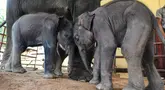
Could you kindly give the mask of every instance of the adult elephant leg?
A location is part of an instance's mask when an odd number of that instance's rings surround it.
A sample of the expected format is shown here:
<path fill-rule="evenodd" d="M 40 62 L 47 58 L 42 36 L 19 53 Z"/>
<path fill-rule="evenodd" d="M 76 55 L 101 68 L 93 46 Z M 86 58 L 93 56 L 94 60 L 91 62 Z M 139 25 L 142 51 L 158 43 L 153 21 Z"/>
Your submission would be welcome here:
<path fill-rule="evenodd" d="M 68 74 L 70 74 L 72 70 L 73 64 L 72 66 L 73 62 L 73 60 L 75 55 L 74 51 L 75 53 L 75 45 L 71 45 L 69 46 L 69 50 L 68 57 L 69 55 L 68 64 L 68 69 L 67 67 L 68 71 Z"/>
<path fill-rule="evenodd" d="M 149 85 L 144 89 L 147 90 L 164 90 L 164 83 L 161 79 L 159 74 L 158 73 L 154 64 L 154 56 L 153 58 L 154 54 L 154 47 L 153 40 L 153 36 L 151 33 L 152 38 L 151 36 L 150 39 L 147 44 L 145 50 L 143 57 L 143 59 L 142 63 L 148 79 L 149 83 Z"/>
<path fill-rule="evenodd" d="M 83 81 L 87 81 L 91 80 L 92 76 L 91 72 L 90 74 L 89 71 L 86 70 L 83 62 L 82 61 L 82 60 L 79 53 L 77 52 L 79 52 L 77 47 L 75 47 L 74 52 L 74 54 L 72 62 L 71 70 L 69 74 L 69 78 L 75 80 Z M 87 52 L 90 53 L 87 55 L 91 57 L 88 57 L 89 62 L 88 60 L 89 64 L 92 60 L 93 56 L 93 51 L 89 51 L 91 52 Z"/>
<path fill-rule="evenodd" d="M 148 40 L 152 30 L 149 24 L 147 24 L 144 20 L 136 19 L 132 20 L 132 16 L 130 19 L 132 21 L 128 21 L 127 29 L 126 32 L 125 37 L 123 41 L 122 47 L 122 53 L 126 59 L 128 64 L 128 71 L 129 77 L 128 82 L 129 80 L 127 87 L 126 87 L 122 90 L 144 90 L 144 84 L 142 72 L 142 59 L 146 44 Z M 143 21 L 145 22 L 142 22 Z"/>
<path fill-rule="evenodd" d="M 67 56 L 67 55 L 63 49 L 58 45 L 57 48 L 56 52 L 57 50 L 57 59 L 55 65 L 56 63 L 55 67 L 55 71 L 54 72 L 57 78 L 58 77 L 59 77 L 63 75 L 61 68 L 62 70 L 62 64 L 64 60 Z"/>
<path fill-rule="evenodd" d="M 73 22 L 75 22 L 77 17 L 81 14 L 87 11 L 92 11 L 98 7 L 100 6 L 100 1 L 102 0 L 85 0 L 87 1 L 79 0 L 68 0 L 69 7 L 73 20 Z M 71 70 L 72 69 L 69 74 L 69 77 L 74 80 L 81 80 L 85 79 L 83 80 L 88 81 L 92 78 L 92 74 L 90 73 L 86 70 L 82 61 L 79 53 L 76 52 L 79 52 L 77 47 L 76 46 L 75 51 L 74 57 L 72 61 L 73 62 L 71 68 L 72 66 Z M 94 51 L 90 51 L 93 53 L 88 53 L 92 55 L 89 58 L 90 61 L 89 62 L 93 61 L 92 60 Z"/>
<path fill-rule="evenodd" d="M 27 71 L 22 67 L 21 62 L 21 54 L 24 50 L 25 51 L 25 49 L 23 50 L 20 49 L 22 49 L 21 46 L 13 44 L 11 56 L 12 64 L 12 72 L 19 73 L 24 73 Z"/>
<path fill-rule="evenodd" d="M 97 45 L 94 57 L 94 61 L 93 74 L 93 78 L 91 79 L 89 83 L 94 84 L 96 84 L 100 83 L 100 63 L 101 65 L 100 58 L 100 50 L 99 52 L 100 47 L 98 46 Z"/>
<path fill-rule="evenodd" d="M 71 69 L 70 69 L 68 74 L 70 79 L 77 80 L 78 80 L 79 77 L 82 73 L 82 69 L 79 68 L 83 66 L 83 64 L 81 60 L 80 54 L 76 52 L 79 52 L 77 47 L 76 46 L 72 48 L 74 48 L 73 54 L 71 55 L 74 55 L 70 57 L 69 55 L 69 59 L 73 59 L 72 60 L 71 64 L 69 61 L 68 65 L 69 64 L 71 65 L 69 65 Z"/>
<path fill-rule="evenodd" d="M 91 66 L 92 60 L 94 56 L 95 47 L 94 47 L 89 50 L 87 50 L 87 61 L 90 72 L 87 70 L 86 69 L 84 65 L 83 63 L 83 67 L 84 66 L 83 69 L 82 74 L 79 78 L 78 80 L 81 81 L 85 81 L 83 80 L 87 81 L 90 81 L 91 80 L 93 75 L 92 75 L 91 71 L 92 73 L 92 67 Z"/>
<path fill-rule="evenodd" d="M 6 63 L 4 67 L 4 70 L 7 72 L 12 72 L 12 66 L 11 68 L 12 62 L 12 55 L 10 55 L 10 56 Z"/>
<path fill-rule="evenodd" d="M 9 58 L 9 59 L 5 65 L 5 71 L 8 72 L 23 73 L 24 73 L 27 71 L 22 67 L 21 62 L 21 53 L 25 51 L 26 49 L 26 47 L 18 47 L 18 45 L 14 46 L 16 45 L 13 45 L 11 54 Z"/>
<path fill-rule="evenodd" d="M 6 15 L 7 15 L 6 19 L 7 27 L 7 42 L 5 51 L 3 55 L 1 66 L 1 70 L 3 68 L 7 61 L 7 59 L 8 61 L 12 50 L 12 42 L 11 33 L 12 35 L 11 29 L 13 24 L 19 17 L 23 15 L 22 11 L 20 9 L 18 3 L 19 5 L 18 0 L 7 0 L 7 11 Z"/>

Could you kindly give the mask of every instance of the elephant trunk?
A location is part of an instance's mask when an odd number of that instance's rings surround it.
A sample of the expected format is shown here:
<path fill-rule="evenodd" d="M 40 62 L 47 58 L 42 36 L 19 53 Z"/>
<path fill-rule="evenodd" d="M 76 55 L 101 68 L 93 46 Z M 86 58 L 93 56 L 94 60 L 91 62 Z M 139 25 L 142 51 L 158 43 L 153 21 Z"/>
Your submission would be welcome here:
<path fill-rule="evenodd" d="M 79 52 L 82 60 L 87 71 L 89 71 L 89 73 L 92 73 L 90 69 L 88 60 L 87 59 L 87 53 L 86 49 L 79 47 L 77 48 L 79 48 Z"/>

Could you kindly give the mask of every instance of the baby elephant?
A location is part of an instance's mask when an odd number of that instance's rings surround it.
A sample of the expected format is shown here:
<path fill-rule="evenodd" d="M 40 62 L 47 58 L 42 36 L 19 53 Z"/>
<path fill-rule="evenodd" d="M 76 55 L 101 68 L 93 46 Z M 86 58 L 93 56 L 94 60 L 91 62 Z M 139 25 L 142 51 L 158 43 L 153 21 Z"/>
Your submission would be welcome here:
<path fill-rule="evenodd" d="M 12 42 L 13 44 L 12 49 L 12 53 L 10 57 L 10 58 L 5 66 L 5 70 L 10 72 L 23 73 L 27 71 L 22 67 L 21 62 L 21 53 L 25 51 L 28 46 L 34 47 L 32 46 L 38 46 L 43 45 L 44 47 L 45 56 L 44 78 L 53 78 L 55 77 L 54 70 L 55 66 L 55 62 L 57 58 L 56 45 L 57 47 L 57 35 L 59 32 L 61 36 L 64 31 L 72 30 L 72 25 L 68 20 L 63 17 L 58 16 L 55 14 L 42 13 L 39 13 L 35 14 L 31 14 L 25 15 L 18 19 L 14 24 L 12 28 Z"/>
<path fill-rule="evenodd" d="M 129 76 L 128 81 L 128 85 L 122 90 L 164 90 L 164 83 L 161 79 L 158 73 L 154 64 L 154 53 L 153 32 L 153 28 L 157 32 L 161 39 L 165 45 L 165 40 L 162 35 L 158 25 L 156 19 L 153 14 L 145 5 L 138 1 L 134 0 L 117 0 L 109 3 L 91 12 L 87 12 L 80 15 L 77 20 L 77 24 L 75 22 L 73 34 L 74 36 L 74 40 L 78 48 L 83 61 L 85 65 L 87 70 L 90 70 L 87 61 L 87 52 L 88 48 L 93 46 L 93 43 L 96 43 L 96 48 L 94 56 L 94 60 L 93 77 L 90 83 L 97 84 L 96 88 L 99 90 L 113 90 L 112 77 L 112 67 L 117 47 L 120 47 L 123 55 L 127 61 L 128 65 L 128 74 Z M 146 88 L 144 84 L 142 69 L 142 65 L 145 71 L 149 83 Z"/>

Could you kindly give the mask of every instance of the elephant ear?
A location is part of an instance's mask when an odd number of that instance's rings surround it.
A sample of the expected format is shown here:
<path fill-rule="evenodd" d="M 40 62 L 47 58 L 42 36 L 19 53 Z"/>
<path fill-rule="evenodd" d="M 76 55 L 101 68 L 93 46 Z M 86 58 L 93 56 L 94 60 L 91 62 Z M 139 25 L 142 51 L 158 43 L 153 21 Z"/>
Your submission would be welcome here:
<path fill-rule="evenodd" d="M 92 27 L 93 23 L 93 20 L 95 16 L 96 15 L 90 12 L 85 12 L 87 13 L 83 13 L 85 14 L 79 18 L 80 20 L 79 19 L 79 24 L 83 26 L 90 31 Z"/>
<path fill-rule="evenodd" d="M 89 47 L 93 42 L 94 37 L 92 32 L 87 30 L 84 31 L 85 35 L 84 33 L 85 38 L 84 36 L 84 42 L 88 45 L 85 45 Z"/>
<path fill-rule="evenodd" d="M 87 47 L 91 45 L 93 42 L 94 37 L 92 32 L 88 30 L 80 29 L 75 31 L 74 32 L 74 39 L 76 43 L 87 46 Z"/>
<path fill-rule="evenodd" d="M 88 12 L 90 19 L 89 17 L 89 22 L 88 29 L 91 30 L 92 30 L 93 25 L 93 21 L 95 17 L 95 14 L 91 12 Z"/>

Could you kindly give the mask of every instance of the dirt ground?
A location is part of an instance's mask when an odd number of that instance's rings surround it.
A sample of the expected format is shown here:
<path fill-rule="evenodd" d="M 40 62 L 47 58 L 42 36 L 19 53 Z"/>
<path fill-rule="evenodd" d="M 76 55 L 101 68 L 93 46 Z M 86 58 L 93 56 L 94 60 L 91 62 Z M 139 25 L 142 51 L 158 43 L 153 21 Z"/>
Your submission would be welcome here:
<path fill-rule="evenodd" d="M 94 85 L 88 84 L 90 83 L 76 81 L 70 80 L 67 77 L 67 75 L 63 75 L 65 76 L 61 78 L 51 79 L 43 79 L 42 74 L 43 76 L 43 71 L 36 70 L 38 71 L 28 71 L 27 73 L 23 74 L 19 74 L 4 72 L 0 72 L 0 90 L 96 90 Z M 127 79 L 125 78 L 119 78 L 119 76 L 113 76 L 113 82 L 115 90 L 122 90 L 122 89 L 127 83 Z"/>

